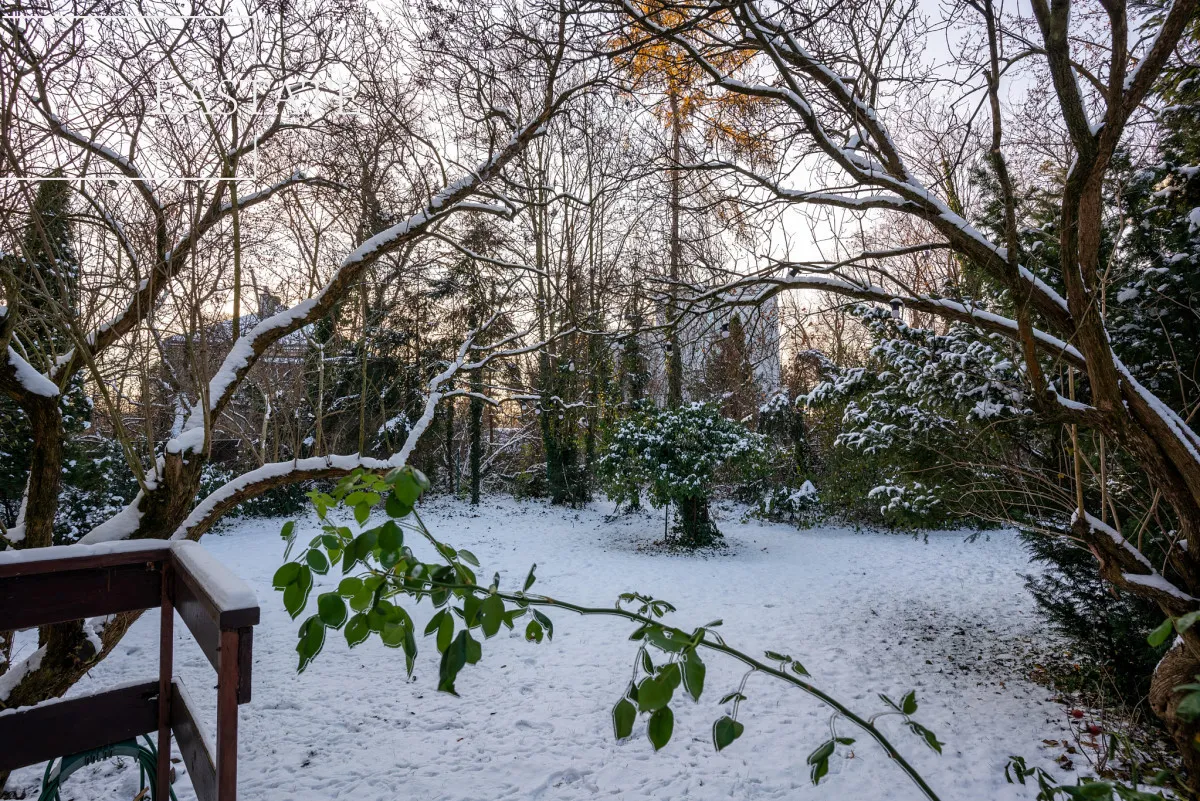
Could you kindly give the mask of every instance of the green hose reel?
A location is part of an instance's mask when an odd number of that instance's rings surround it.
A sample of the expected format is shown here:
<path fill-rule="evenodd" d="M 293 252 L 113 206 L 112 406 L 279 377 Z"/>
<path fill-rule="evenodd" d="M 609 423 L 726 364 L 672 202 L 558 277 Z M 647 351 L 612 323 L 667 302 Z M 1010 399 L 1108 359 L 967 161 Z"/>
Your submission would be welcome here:
<path fill-rule="evenodd" d="M 149 789 L 149 797 L 155 801 L 160 801 L 156 796 L 157 781 L 157 751 L 149 737 L 143 736 L 145 746 L 133 739 L 64 756 L 56 764 L 53 759 L 47 765 L 38 801 L 61 801 L 60 787 L 68 777 L 80 768 L 117 757 L 131 757 L 137 761 L 139 768 L 139 782 L 145 798 L 145 788 Z M 169 788 L 170 801 L 177 801 L 173 788 Z"/>

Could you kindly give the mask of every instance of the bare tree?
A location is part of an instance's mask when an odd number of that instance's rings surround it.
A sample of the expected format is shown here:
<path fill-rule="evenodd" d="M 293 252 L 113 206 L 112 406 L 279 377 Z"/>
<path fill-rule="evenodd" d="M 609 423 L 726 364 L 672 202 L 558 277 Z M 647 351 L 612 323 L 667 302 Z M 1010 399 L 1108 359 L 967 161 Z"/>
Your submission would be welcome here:
<path fill-rule="evenodd" d="M 923 241 L 856 250 L 841 257 L 816 260 L 778 259 L 752 275 L 691 297 L 697 307 L 730 302 L 735 291 L 757 288 L 751 303 L 784 290 L 812 288 L 872 303 L 898 300 L 909 310 L 1008 337 L 1020 351 L 1031 405 L 1041 417 L 1095 431 L 1136 460 L 1171 511 L 1182 545 L 1171 548 L 1160 573 L 1121 532 L 1088 512 L 1079 493 L 1070 532 L 1094 551 L 1101 575 L 1123 590 L 1154 600 L 1173 617 L 1200 605 L 1200 438 L 1180 415 L 1143 386 L 1115 353 L 1100 302 L 1105 180 L 1147 95 L 1195 18 L 1197 3 L 1180 0 L 1155 13 L 1123 2 L 1102 2 L 1097 9 L 1067 2 L 1034 0 L 1032 19 L 1004 20 L 990 0 L 969 3 L 960 22 L 975 31 L 979 57 L 973 74 L 940 81 L 915 58 L 925 28 L 916 3 L 853 2 L 767 5 L 751 0 L 735 0 L 696 10 L 679 6 L 680 19 L 665 25 L 635 2 L 619 6 L 647 31 L 677 43 L 707 75 L 715 90 L 764 99 L 776 108 L 775 129 L 787 154 L 770 169 L 755 168 L 733 158 L 693 166 L 722 172 L 744 192 L 748 203 L 797 209 L 840 210 L 867 217 L 901 216 L 917 220 L 928 235 Z M 1061 188 L 1057 224 L 1062 294 L 1030 270 L 1020 244 L 1016 195 L 1009 163 L 1001 85 L 1007 74 L 1022 62 L 1044 71 L 1051 89 L 1045 109 L 1061 122 L 1070 165 Z M 917 138 L 909 111 L 915 93 L 939 92 L 946 102 L 969 104 L 988 121 L 983 127 L 986 159 L 1000 186 L 1004 232 L 994 240 L 969 223 L 945 176 L 958 173 L 968 155 L 950 164 L 929 164 L 928 150 L 909 147 Z M 948 298 L 926 291 L 896 260 L 946 250 L 978 267 L 1007 294 L 1013 316 L 988 311 L 981 297 Z M 1200 753 L 1191 745 L 1200 728 L 1174 715 L 1182 696 L 1173 690 L 1200 671 L 1200 634 L 1188 631 L 1155 672 L 1151 704 L 1174 734 L 1193 777 L 1200 776 Z M 1057 363 L 1086 375 L 1086 400 L 1072 399 L 1052 375 Z M 753 54 L 736 70 L 719 60 L 731 52 Z"/>
<path fill-rule="evenodd" d="M 141 489 L 128 507 L 87 534 L 84 543 L 143 538 L 198 538 L 235 504 L 282 484 L 344 474 L 359 467 L 390 469 L 406 462 L 442 400 L 470 392 L 446 386 L 459 373 L 535 352 L 560 335 L 513 326 L 507 335 L 492 334 L 504 314 L 480 322 L 426 386 L 424 408 L 399 450 L 386 459 L 328 453 L 268 461 L 264 436 L 260 466 L 195 503 L 217 426 L 237 425 L 235 401 L 285 338 L 304 334 L 363 286 L 363 279 L 415 245 L 439 234 L 465 212 L 511 218 L 521 207 L 504 195 L 505 171 L 575 96 L 599 80 L 603 67 L 580 42 L 589 31 L 571 5 L 521 6 L 466 1 L 387 21 L 356 4 L 338 10 L 340 26 L 319 7 L 254 5 L 252 31 L 231 24 L 227 7 L 196 7 L 190 15 L 138 6 L 121 36 L 88 36 L 89 13 L 113 17 L 113 5 L 5 17 L 0 81 L 5 119 L 3 142 L 8 206 L 25 211 L 4 232 L 10 242 L 20 241 L 36 181 L 57 170 L 73 186 L 76 206 L 86 209 L 96 255 L 81 264 L 82 306 L 69 309 L 48 286 L 4 260 L 5 307 L 0 313 L 0 390 L 24 409 L 33 430 L 32 464 L 19 522 L 3 533 L 8 547 L 41 548 L 52 542 L 63 441 L 60 402 L 66 387 L 81 376 L 101 397 Z M 45 628 L 36 653 L 10 669 L 3 708 L 59 696 L 114 647 L 135 617 L 123 614 L 102 626 L 98 653 L 78 622 Z M 291 219 L 312 231 L 330 231 L 349 177 L 361 179 L 359 194 L 369 226 L 306 249 L 274 245 L 283 230 L 278 214 L 255 214 L 304 186 L 323 201 L 293 200 Z M 398 100 L 393 114 L 356 126 L 346 123 L 347 95 L 335 84 L 349 74 L 370 98 Z M 286 302 L 245 324 L 243 289 L 258 284 L 255 267 L 277 270 Z M 384 143 L 393 159 L 355 165 L 327 177 L 307 168 L 354 152 L 352 135 Z M 154 421 L 152 381 L 174 368 L 191 374 L 170 384 L 171 422 Z M 167 82 L 184 113 L 149 120 Z M 222 345 L 207 335 L 229 302 L 235 310 L 231 334 Z M 173 336 L 185 358 L 166 359 L 164 341 Z M 67 334 L 53 338 L 33 335 L 42 328 Z M 505 399 L 474 393 L 486 405 Z M 414 91 L 387 90 L 411 81 Z M 48 325 L 33 326 L 35 311 Z"/>

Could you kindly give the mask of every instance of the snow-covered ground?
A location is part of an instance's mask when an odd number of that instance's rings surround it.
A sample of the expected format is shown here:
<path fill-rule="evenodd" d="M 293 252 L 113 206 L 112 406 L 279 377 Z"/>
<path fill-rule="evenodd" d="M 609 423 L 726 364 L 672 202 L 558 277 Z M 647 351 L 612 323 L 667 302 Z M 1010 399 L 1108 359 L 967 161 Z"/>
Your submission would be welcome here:
<path fill-rule="evenodd" d="M 677 700 L 674 738 L 657 755 L 644 736 L 619 745 L 612 737 L 609 712 L 628 680 L 635 649 L 625 622 L 555 613 L 555 640 L 535 645 L 506 630 L 484 645 L 484 660 L 459 675 L 459 698 L 435 692 L 437 655 L 432 639 L 418 639 L 422 651 L 412 683 L 405 678 L 402 654 L 372 640 L 350 651 L 341 636 L 330 637 L 324 651 L 304 675 L 295 674 L 295 629 L 269 583 L 283 556 L 278 521 L 249 521 L 204 538 L 207 549 L 255 587 L 264 611 L 255 635 L 253 702 L 241 709 L 240 785 L 242 798 L 305 801 L 442 800 L 707 799 L 916 799 L 922 797 L 877 747 L 863 740 L 834 759 L 829 777 L 813 788 L 804 759 L 829 733 L 830 712 L 802 693 L 761 676 L 750 681 L 740 715 L 746 726 L 743 737 L 720 755 L 710 746 L 711 723 L 724 713 L 717 701 L 741 681 L 738 666 L 709 654 L 705 697 L 700 704 Z M 497 569 L 508 586 L 521 581 L 532 562 L 538 563 L 538 591 L 567 600 L 609 605 L 621 591 L 638 590 L 675 603 L 682 628 L 724 618 L 723 636 L 745 650 L 781 649 L 804 662 L 818 684 L 863 714 L 883 710 L 877 692 L 897 697 L 914 688 L 921 706 L 915 717 L 947 743 L 938 757 L 891 718 L 883 726 L 946 801 L 1029 799 L 1033 790 L 1006 783 L 1002 767 L 1013 753 L 1060 774 L 1042 740 L 1067 737 L 1066 710 L 1046 700 L 1049 692 L 1022 679 L 1018 655 L 1042 633 L 1021 576 L 1032 569 L 1011 532 L 989 533 L 969 543 L 962 531 L 914 537 L 829 528 L 801 531 L 786 525 L 722 520 L 729 548 L 704 555 L 665 554 L 650 544 L 661 535 L 661 515 L 606 517 L 606 504 L 576 512 L 493 498 L 477 513 L 461 503 L 435 499 L 422 511 L 441 539 L 473 551 L 484 564 L 480 576 Z M 155 674 L 157 620 L 147 615 L 75 692 Z M 63 799 L 133 798 L 137 769 L 127 762 L 87 767 L 69 780 Z M 215 673 L 180 625 L 175 667 L 213 726 Z M 26 768 L 10 784 L 36 798 L 41 768 Z M 194 798 L 185 775 L 175 786 L 181 801 Z M 425 604 L 414 617 L 421 629 L 431 610 Z M 858 736 L 843 722 L 838 733 Z"/>

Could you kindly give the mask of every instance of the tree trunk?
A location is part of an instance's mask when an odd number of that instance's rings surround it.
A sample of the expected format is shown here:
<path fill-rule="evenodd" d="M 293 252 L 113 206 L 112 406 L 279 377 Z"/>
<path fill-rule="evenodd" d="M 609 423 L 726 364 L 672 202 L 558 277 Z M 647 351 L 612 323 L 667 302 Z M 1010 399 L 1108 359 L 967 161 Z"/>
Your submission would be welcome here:
<path fill-rule="evenodd" d="M 470 384 L 473 394 L 470 400 L 469 419 L 469 433 L 470 501 L 472 505 L 478 505 L 480 501 L 483 402 L 480 396 L 483 391 L 482 367 L 472 371 L 470 378 Z"/>
<path fill-rule="evenodd" d="M 669 293 L 670 302 L 669 315 L 677 314 L 675 299 L 681 275 L 682 247 L 680 231 L 681 189 L 682 173 L 678 166 L 681 159 L 682 133 L 681 110 L 676 92 L 668 92 L 672 130 L 672 164 L 669 175 L 670 191 L 670 221 L 669 248 L 670 254 L 669 275 L 672 283 Z M 683 403 L 683 358 L 677 326 L 671 326 L 669 337 L 669 350 L 667 362 L 667 408 L 677 408 Z"/>
<path fill-rule="evenodd" d="M 446 404 L 445 420 L 446 424 L 445 445 L 446 449 L 447 471 L 448 488 L 451 495 L 457 495 L 459 487 L 459 473 L 454 444 L 454 430 L 455 404 L 453 399 Z M 453 384 L 447 384 L 448 390 Z"/>
<path fill-rule="evenodd" d="M 30 424 L 32 438 L 31 459 L 24 516 L 25 536 L 19 545 L 22 549 L 45 547 L 53 544 L 53 526 L 57 510 L 62 466 L 63 445 L 62 414 L 58 397 L 31 396 L 24 405 Z"/>
<path fill-rule="evenodd" d="M 1179 642 L 1166 654 L 1157 667 L 1152 677 L 1149 699 L 1153 711 L 1163 722 L 1177 747 L 1187 774 L 1189 789 L 1194 793 L 1200 792 L 1200 721 L 1185 721 L 1178 717 L 1177 710 L 1186 694 L 1174 691 L 1179 685 L 1193 683 L 1200 674 L 1200 660 L 1188 644 Z"/>
<path fill-rule="evenodd" d="M 678 513 L 674 528 L 676 535 L 676 540 L 679 545 L 692 548 L 712 545 L 723 536 L 711 519 L 708 498 L 704 496 L 684 498 L 677 503 Z"/>

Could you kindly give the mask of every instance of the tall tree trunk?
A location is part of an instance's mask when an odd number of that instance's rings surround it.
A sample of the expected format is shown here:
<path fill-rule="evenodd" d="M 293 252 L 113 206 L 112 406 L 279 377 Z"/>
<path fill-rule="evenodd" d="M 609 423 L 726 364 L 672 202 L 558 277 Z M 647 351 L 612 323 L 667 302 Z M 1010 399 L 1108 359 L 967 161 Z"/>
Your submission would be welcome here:
<path fill-rule="evenodd" d="M 38 548 L 53 545 L 53 526 L 57 510 L 62 467 L 63 445 L 62 414 L 59 397 L 46 397 L 30 395 L 24 403 L 24 409 L 29 419 L 32 438 L 31 459 L 24 513 L 25 537 L 19 543 L 20 548 Z"/>
<path fill-rule="evenodd" d="M 482 431 L 483 403 L 481 396 L 484 390 L 483 383 L 482 368 L 477 368 L 471 372 L 470 385 L 473 394 L 470 399 L 469 420 L 469 433 L 470 501 L 472 505 L 478 505 L 480 501 L 481 473 Z"/>
<path fill-rule="evenodd" d="M 668 92 L 672 133 L 671 157 L 672 163 L 669 173 L 670 194 L 669 275 L 671 285 L 668 295 L 670 300 L 668 314 L 672 316 L 677 315 L 676 297 L 681 276 L 682 246 L 680 229 L 682 172 L 680 168 L 682 145 L 682 120 L 679 99 L 675 91 Z M 678 408 L 683 402 L 683 355 L 681 351 L 678 327 L 672 325 L 669 336 L 669 350 L 667 368 L 667 407 Z"/>
<path fill-rule="evenodd" d="M 452 398 L 445 406 L 445 416 L 446 428 L 445 437 L 448 489 L 452 495 L 457 495 L 459 487 L 459 473 L 455 448 L 454 438 L 455 404 Z M 452 381 L 447 383 L 447 390 L 452 389 Z"/>

